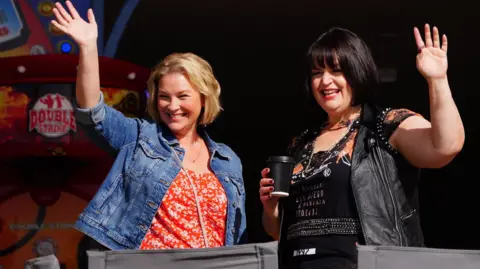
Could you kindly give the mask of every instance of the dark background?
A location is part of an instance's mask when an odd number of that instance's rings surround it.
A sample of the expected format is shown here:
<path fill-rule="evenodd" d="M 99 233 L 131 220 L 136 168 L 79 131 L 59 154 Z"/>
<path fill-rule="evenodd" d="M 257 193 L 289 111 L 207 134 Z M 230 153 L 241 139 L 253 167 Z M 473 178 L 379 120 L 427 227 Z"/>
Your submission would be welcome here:
<path fill-rule="evenodd" d="M 409 108 L 429 118 L 428 94 L 427 85 L 415 67 L 416 46 L 413 36 L 413 26 L 419 26 L 423 32 L 424 23 L 435 25 L 449 37 L 449 80 L 453 95 L 464 121 L 466 132 L 466 143 L 464 149 L 452 163 L 443 169 L 424 170 L 420 188 L 422 222 L 427 246 L 441 248 L 480 249 L 480 226 L 475 220 L 479 211 L 478 177 L 476 171 L 477 152 L 479 148 L 477 114 L 479 92 L 477 84 L 478 42 L 478 24 L 472 2 L 460 1 L 363 1 L 247 0 L 241 1 L 221 0 L 205 1 L 183 0 L 169 1 L 145 0 L 140 2 L 124 32 L 116 57 L 150 68 L 168 54 L 175 52 L 194 52 L 210 62 L 222 87 L 222 102 L 224 110 L 216 122 L 208 128 L 213 139 L 227 144 L 235 150 L 242 160 L 244 168 L 244 178 L 247 191 L 247 209 L 248 229 L 251 241 L 257 242 L 269 240 L 261 225 L 262 208 L 258 196 L 258 182 L 267 156 L 282 153 L 292 137 L 300 132 L 303 122 L 303 57 L 309 45 L 324 31 L 333 26 L 345 27 L 359 34 L 370 46 L 379 67 L 397 69 L 397 81 L 384 85 L 378 102 L 385 106 Z M 105 0 L 105 32 L 107 37 L 124 2 L 119 0 Z"/>

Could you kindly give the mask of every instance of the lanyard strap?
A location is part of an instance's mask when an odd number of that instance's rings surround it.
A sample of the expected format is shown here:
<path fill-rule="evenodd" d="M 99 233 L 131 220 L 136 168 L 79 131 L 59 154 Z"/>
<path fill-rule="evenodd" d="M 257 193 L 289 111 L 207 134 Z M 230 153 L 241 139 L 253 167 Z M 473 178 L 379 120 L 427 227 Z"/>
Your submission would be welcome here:
<path fill-rule="evenodd" d="M 200 224 L 204 241 L 205 247 L 206 248 L 208 248 L 208 241 L 206 232 L 200 206 L 197 192 L 196 188 L 192 179 L 184 167 L 178 155 L 175 150 L 171 147 L 175 157 L 175 160 L 187 177 L 193 190 L 194 196 L 195 201 Z"/>

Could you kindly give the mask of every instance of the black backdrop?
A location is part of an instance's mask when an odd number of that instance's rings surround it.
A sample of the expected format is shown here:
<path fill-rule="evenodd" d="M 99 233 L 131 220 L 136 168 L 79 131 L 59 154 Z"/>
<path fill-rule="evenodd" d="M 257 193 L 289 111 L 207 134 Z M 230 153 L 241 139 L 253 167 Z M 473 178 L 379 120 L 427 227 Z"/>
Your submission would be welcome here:
<path fill-rule="evenodd" d="M 478 60 L 478 37 L 475 25 L 473 2 L 451 1 L 363 1 L 249 0 L 240 1 L 222 0 L 205 1 L 183 0 L 169 1 L 143 0 L 136 9 L 120 43 L 116 58 L 130 61 L 150 68 L 165 56 L 173 52 L 194 52 L 210 62 L 222 87 L 222 102 L 224 110 L 216 122 L 209 127 L 209 133 L 215 139 L 231 146 L 243 161 L 245 182 L 247 193 L 247 214 L 250 239 L 255 242 L 270 240 L 261 227 L 261 204 L 258 198 L 258 181 L 268 155 L 281 154 L 292 137 L 299 132 L 303 123 L 301 117 L 303 110 L 302 67 L 303 56 L 309 44 L 323 31 L 333 26 L 345 27 L 362 36 L 371 47 L 379 67 L 397 69 L 397 81 L 384 85 L 379 102 L 392 107 L 405 107 L 421 113 L 428 118 L 428 93 L 425 82 L 415 67 L 416 46 L 413 37 L 413 25 L 422 27 L 425 22 L 434 24 L 449 37 L 449 74 L 452 91 L 463 118 L 466 129 L 466 145 L 454 162 L 442 169 L 424 170 L 421 185 L 421 214 L 427 246 L 445 248 L 480 249 L 480 231 L 475 221 L 479 205 L 478 178 L 475 167 L 478 149 L 476 111 L 479 94 L 475 78 Z M 124 0 L 106 0 L 105 31 L 108 35 Z"/>

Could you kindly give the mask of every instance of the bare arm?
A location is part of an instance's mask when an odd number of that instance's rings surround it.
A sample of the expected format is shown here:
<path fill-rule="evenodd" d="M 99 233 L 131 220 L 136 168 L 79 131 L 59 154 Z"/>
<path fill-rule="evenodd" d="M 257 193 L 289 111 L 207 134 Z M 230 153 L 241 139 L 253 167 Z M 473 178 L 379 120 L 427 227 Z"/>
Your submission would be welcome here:
<path fill-rule="evenodd" d="M 435 81 L 429 83 L 430 93 L 430 97 L 431 123 L 425 119 L 419 116 L 412 116 L 400 124 L 398 129 L 393 133 L 390 139 L 391 143 L 411 164 L 421 168 L 439 168 L 444 166 L 451 162 L 463 146 L 465 138 L 463 124 L 450 92 L 447 79 L 443 81 Z"/>
<path fill-rule="evenodd" d="M 464 128 L 459 112 L 452 97 L 447 77 L 443 79 L 434 79 L 429 81 L 430 103 L 431 122 L 432 126 L 431 131 L 431 137 L 433 146 L 440 155 L 449 156 L 458 152 L 462 149 L 465 137 Z"/>
<path fill-rule="evenodd" d="M 78 44 L 79 50 L 79 63 L 77 72 L 76 91 L 77 106 L 76 111 L 76 120 L 86 127 L 87 133 L 91 134 L 94 141 L 103 148 L 115 154 L 125 145 L 136 140 L 140 129 L 141 121 L 125 117 L 122 113 L 106 105 L 103 101 L 100 88 L 100 76 L 97 43 L 98 27 L 95 21 L 93 10 L 89 9 L 87 14 L 88 22 L 82 19 L 75 8 L 70 1 L 65 1 L 69 11 L 68 13 L 58 1 L 53 10 L 56 20 L 52 20 L 52 24 L 69 36 Z"/>
<path fill-rule="evenodd" d="M 92 108 L 98 103 L 100 95 L 100 84 L 99 71 L 98 52 L 96 44 L 89 47 L 84 47 L 80 48 L 79 59 L 79 64 L 77 72 L 76 93 L 76 99 L 79 107 L 84 108 Z"/>
<path fill-rule="evenodd" d="M 98 29 L 93 12 L 90 8 L 87 14 L 88 22 L 84 21 L 70 1 L 65 1 L 69 11 L 68 13 L 61 4 L 57 2 L 53 11 L 56 19 L 52 21 L 52 24 L 76 41 L 79 47 L 79 64 L 77 72 L 76 93 L 77 103 L 80 108 L 92 108 L 98 103 L 100 95 L 100 83 L 97 42 Z"/>
<path fill-rule="evenodd" d="M 278 203 L 277 201 L 277 205 L 272 213 L 268 213 L 268 211 L 264 210 L 262 217 L 262 224 L 267 234 L 273 238 L 275 240 L 279 240 L 280 228 L 279 218 L 278 209 Z"/>
<path fill-rule="evenodd" d="M 438 29 L 434 26 L 433 33 L 433 42 L 430 33 L 430 28 L 427 24 L 425 27 L 425 45 L 423 42 L 418 29 L 414 30 L 415 37 L 419 51 L 417 58 L 417 68 L 426 79 L 428 83 L 430 104 L 431 123 L 421 117 L 417 116 L 410 117 L 400 124 L 398 129 L 394 132 L 390 139 L 391 144 L 413 165 L 423 168 L 439 168 L 448 164 L 458 153 L 463 148 L 465 137 L 463 124 L 458 110 L 452 97 L 446 73 L 447 69 L 447 39 L 445 35 L 443 37 L 443 43 L 440 49 L 440 40 Z"/>

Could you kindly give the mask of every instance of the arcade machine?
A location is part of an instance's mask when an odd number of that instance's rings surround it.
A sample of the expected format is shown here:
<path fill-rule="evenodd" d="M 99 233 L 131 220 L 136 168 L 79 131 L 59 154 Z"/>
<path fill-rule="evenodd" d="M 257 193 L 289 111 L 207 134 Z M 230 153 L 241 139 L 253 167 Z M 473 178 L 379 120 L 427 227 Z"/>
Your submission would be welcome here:
<path fill-rule="evenodd" d="M 55 253 L 63 269 L 86 268 L 81 257 L 87 246 L 84 235 L 72 228 L 77 217 L 91 199 L 108 172 L 114 159 L 89 141 L 81 127 L 76 125 L 73 109 L 75 93 L 76 67 L 78 63 L 76 44 L 68 37 L 63 35 L 50 24 L 54 0 L 0 0 L 0 269 L 23 268 L 25 260 Z M 118 41 L 126 24 L 138 1 L 126 1 L 106 45 L 103 41 L 103 2 L 99 0 L 71 0 L 81 15 L 86 14 L 88 8 L 93 8 L 99 28 L 100 73 L 102 90 L 106 103 L 130 117 L 143 117 L 145 109 L 145 88 L 149 73 L 149 69 L 114 58 Z"/>

